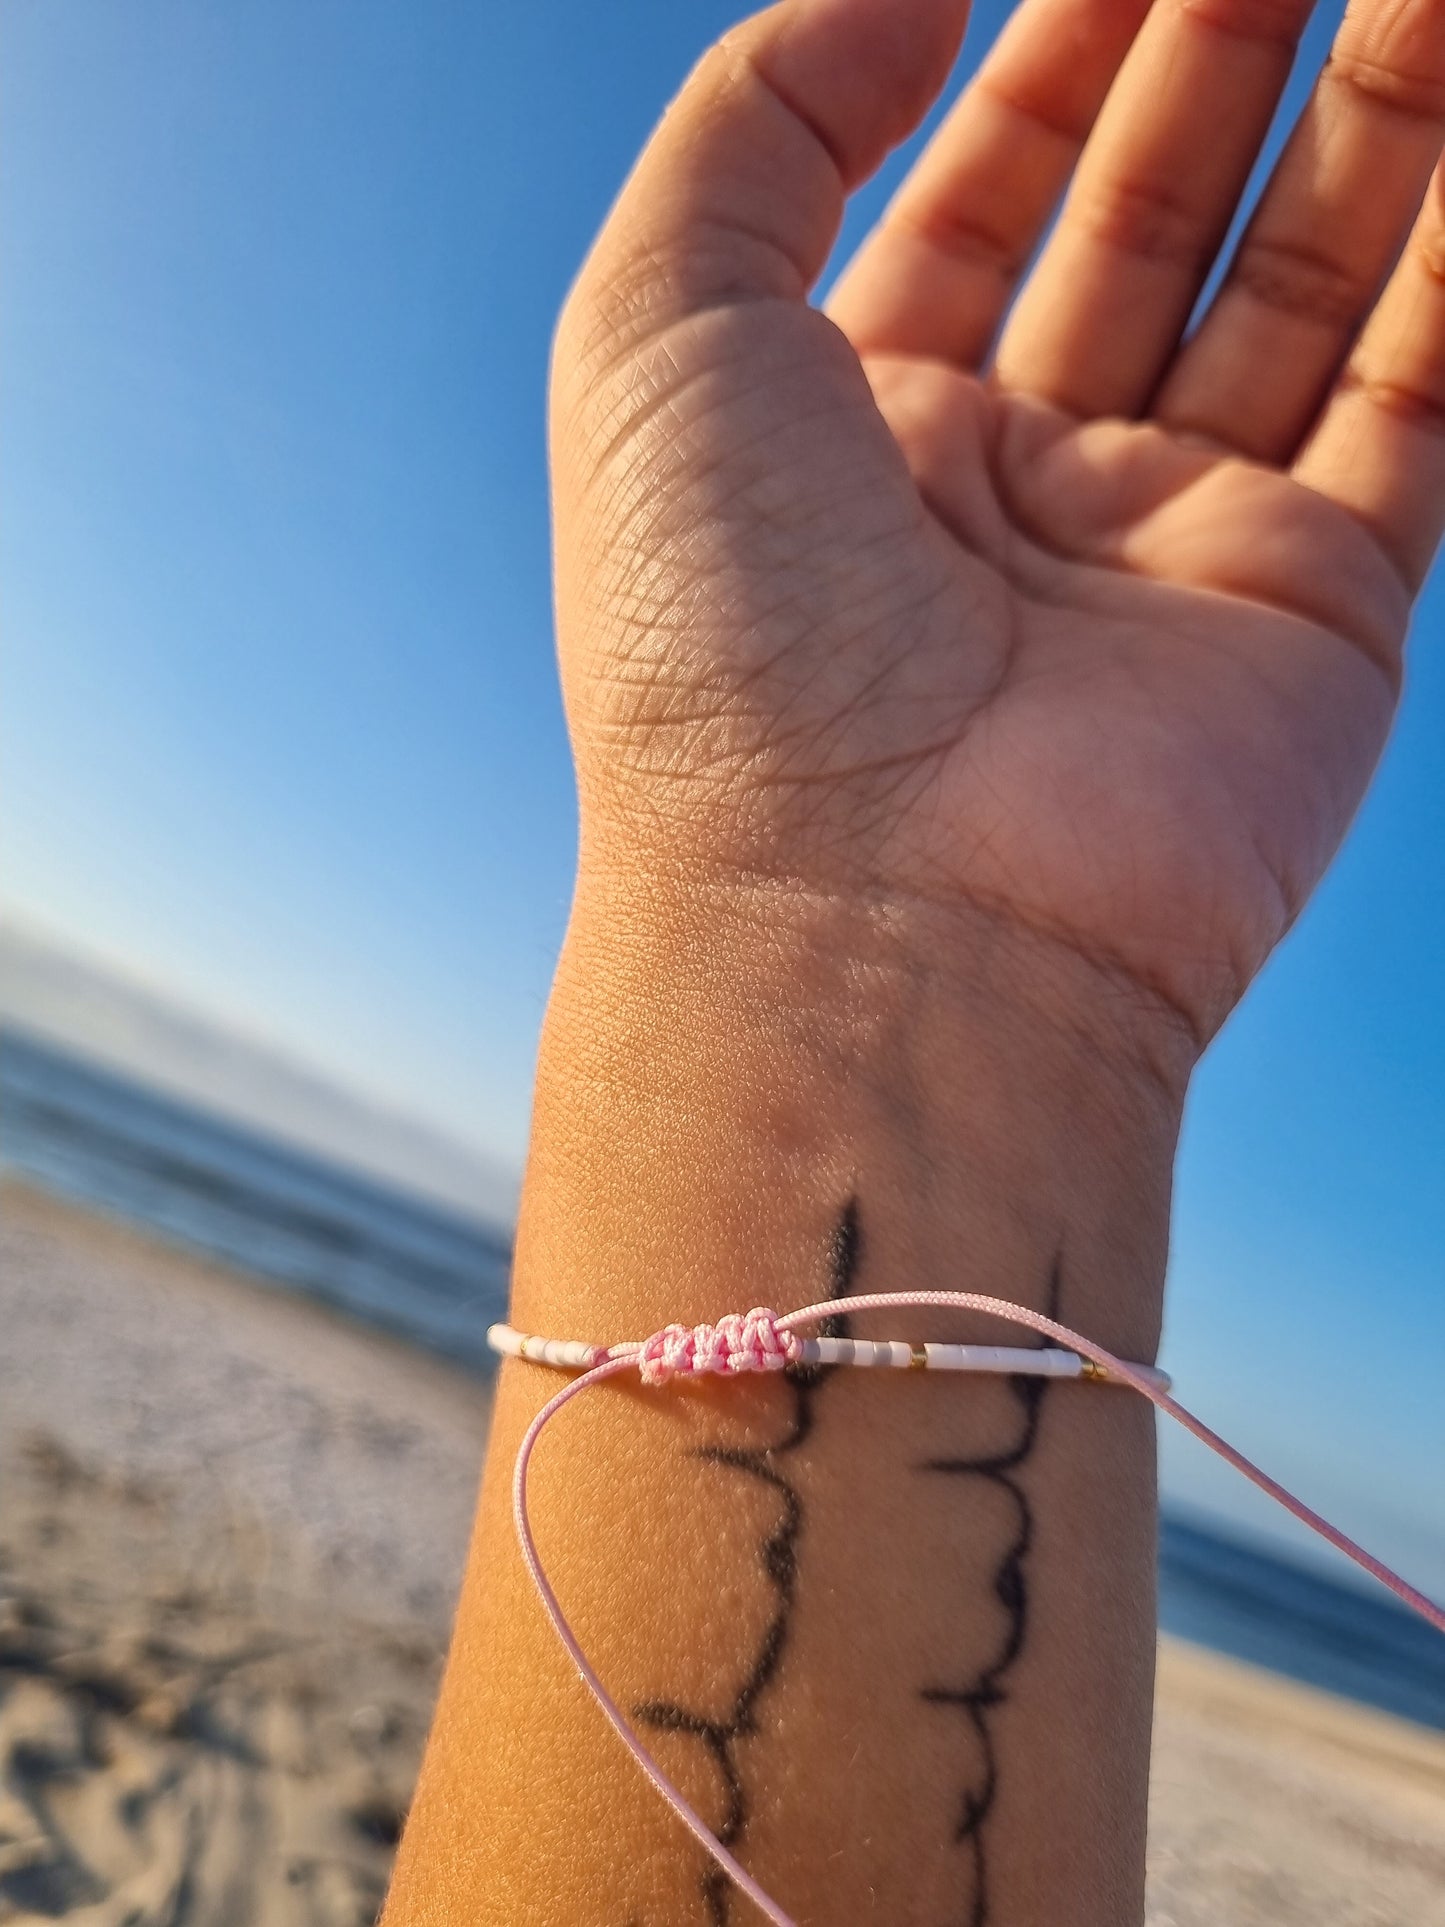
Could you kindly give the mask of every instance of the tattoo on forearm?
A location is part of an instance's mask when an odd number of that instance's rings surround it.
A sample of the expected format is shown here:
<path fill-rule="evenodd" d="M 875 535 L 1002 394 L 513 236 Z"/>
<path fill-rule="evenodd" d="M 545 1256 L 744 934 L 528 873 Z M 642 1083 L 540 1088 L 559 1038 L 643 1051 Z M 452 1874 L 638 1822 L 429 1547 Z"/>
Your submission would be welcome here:
<path fill-rule="evenodd" d="M 760 1565 L 775 1595 L 775 1609 L 725 1719 L 716 1719 L 671 1701 L 649 1701 L 633 1709 L 636 1720 L 655 1729 L 689 1734 L 703 1744 L 717 1769 L 723 1797 L 723 1817 L 715 1832 L 723 1845 L 734 1848 L 745 1830 L 749 1811 L 747 1793 L 736 1761 L 736 1742 L 757 1731 L 757 1705 L 777 1673 L 788 1636 L 796 1585 L 796 1548 L 803 1517 L 799 1493 L 775 1464 L 802 1444 L 812 1430 L 814 1394 L 826 1373 L 816 1368 L 788 1371 L 793 1403 L 787 1428 L 779 1439 L 759 1448 L 705 1447 L 696 1456 L 760 1481 L 772 1488 L 781 1500 L 781 1516 L 760 1547 Z M 850 1199 L 834 1231 L 829 1258 L 830 1296 L 850 1294 L 861 1251 L 856 1204 Z M 722 1870 L 709 1864 L 700 1883 L 708 1920 L 716 1927 L 727 1927 L 731 1884 Z M 848 1335 L 845 1317 L 826 1320 L 822 1328 L 838 1336 Z"/>
<path fill-rule="evenodd" d="M 701 1459 L 763 1483 L 778 1495 L 781 1512 L 759 1548 L 759 1563 L 775 1597 L 774 1610 L 726 1716 L 720 1719 L 665 1699 L 634 1706 L 634 1718 L 653 1729 L 688 1734 L 705 1748 L 718 1774 L 723 1810 L 716 1836 L 729 1848 L 737 1847 L 749 1820 L 749 1798 L 736 1756 L 737 1742 L 758 1732 L 758 1705 L 778 1671 L 788 1639 L 797 1582 L 797 1548 L 804 1521 L 800 1493 L 777 1464 L 804 1444 L 814 1423 L 814 1397 L 828 1370 L 813 1368 L 787 1372 L 793 1401 L 786 1429 L 778 1439 L 758 1448 L 708 1446 L 696 1453 Z M 921 1694 L 926 1704 L 956 1709 L 965 1716 L 977 1741 L 980 1772 L 964 1794 L 955 1837 L 969 1855 L 968 1927 L 987 1927 L 990 1919 L 986 1828 L 998 1791 L 998 1758 L 992 1720 L 1006 1699 L 1005 1678 L 1023 1651 L 1027 1629 L 1028 1597 L 1025 1564 L 1033 1540 L 1033 1516 L 1028 1496 L 1018 1477 L 1037 1440 L 1046 1381 L 1018 1378 L 1007 1381 L 1020 1411 L 1015 1438 L 1000 1450 L 970 1458 L 930 1460 L 920 1470 L 984 1480 L 1006 1495 L 1013 1511 L 1013 1530 L 993 1575 L 993 1590 L 1005 1613 L 1004 1629 L 997 1650 L 973 1678 L 960 1685 L 926 1685 Z M 862 1252 L 857 1201 L 849 1199 L 833 1232 L 828 1263 L 832 1297 L 852 1294 Z M 701 1894 L 710 1927 L 728 1927 L 732 1883 L 711 1864 L 701 1876 Z M 1051 1316 L 1059 1315 L 1060 1273 L 1054 1265 L 1047 1304 Z M 848 1319 L 836 1316 L 820 1328 L 834 1335 L 848 1335 Z"/>
<path fill-rule="evenodd" d="M 965 1792 L 955 1837 L 969 1851 L 972 1868 L 967 1927 L 987 1927 L 990 1911 L 985 1827 L 995 1802 L 998 1786 L 998 1759 L 991 1718 L 1007 1698 L 1003 1681 L 1023 1650 L 1027 1631 L 1028 1593 L 1025 1563 L 1033 1539 L 1033 1515 L 1028 1495 L 1016 1476 L 1035 1448 L 1047 1380 L 1012 1377 L 1008 1383 L 1020 1407 L 1020 1425 L 1013 1443 L 1000 1451 L 971 1458 L 925 1461 L 924 1471 L 983 1479 L 1008 1496 L 1014 1515 L 1014 1531 L 994 1574 L 993 1590 L 1005 1613 L 1004 1631 L 996 1652 L 971 1680 L 959 1686 L 928 1686 L 921 1693 L 925 1703 L 959 1709 L 969 1722 L 978 1742 L 981 1771 L 977 1782 Z M 1060 1268 L 1056 1261 L 1050 1280 L 1048 1314 L 1059 1316 Z"/>

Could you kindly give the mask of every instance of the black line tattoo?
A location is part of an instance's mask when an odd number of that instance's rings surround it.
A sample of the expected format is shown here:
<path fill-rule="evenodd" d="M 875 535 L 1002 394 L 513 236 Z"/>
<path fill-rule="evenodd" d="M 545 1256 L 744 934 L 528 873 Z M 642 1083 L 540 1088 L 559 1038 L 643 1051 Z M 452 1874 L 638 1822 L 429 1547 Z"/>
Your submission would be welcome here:
<path fill-rule="evenodd" d="M 778 1672 L 788 1636 L 797 1581 L 797 1546 L 804 1520 L 800 1495 L 775 1462 L 803 1445 L 814 1425 L 814 1394 L 833 1368 L 810 1367 L 787 1371 L 794 1401 L 788 1428 L 779 1439 L 759 1448 L 702 1447 L 695 1456 L 760 1481 L 778 1494 L 780 1517 L 759 1548 L 759 1561 L 776 1598 L 775 1610 L 726 1718 L 717 1720 L 670 1701 L 650 1701 L 633 1708 L 634 1718 L 655 1729 L 689 1734 L 703 1745 L 716 1767 L 725 1805 L 716 1837 L 732 1849 L 746 1830 L 750 1804 L 734 1751 L 739 1740 L 757 1732 L 757 1705 Z M 994 1572 L 993 1591 L 1006 1613 L 1004 1634 L 996 1654 L 965 1685 L 923 1688 L 923 1701 L 963 1711 L 977 1739 L 983 1769 L 978 1784 L 966 1791 L 954 1839 L 969 1850 L 972 1875 L 967 1927 L 988 1927 L 990 1915 L 985 1827 L 998 1793 L 998 1753 L 990 1715 L 1008 1699 L 1003 1681 L 1023 1650 L 1029 1617 L 1025 1563 L 1033 1542 L 1034 1520 L 1027 1493 L 1016 1477 L 1036 1446 L 1047 1380 L 1014 1377 L 1006 1381 L 1021 1410 L 1021 1425 L 1011 1445 L 974 1458 L 926 1460 L 920 1470 L 983 1479 L 1007 1495 L 1014 1512 L 1014 1532 Z M 848 1200 L 831 1238 L 828 1265 L 832 1297 L 851 1296 L 862 1253 L 857 1200 Z M 708 1865 L 701 1878 L 701 1893 L 710 1927 L 729 1927 L 732 1884 L 719 1867 Z M 1062 1275 L 1057 1260 L 1050 1277 L 1048 1312 L 1058 1317 Z M 840 1314 L 820 1323 L 821 1333 L 849 1336 L 849 1320 Z"/>
<path fill-rule="evenodd" d="M 798 1492 L 774 1463 L 802 1445 L 813 1428 L 813 1398 L 829 1368 L 791 1368 L 787 1374 L 794 1398 L 788 1428 L 779 1439 L 759 1448 L 702 1447 L 696 1455 L 704 1461 L 738 1471 L 769 1486 L 781 1500 L 780 1518 L 759 1547 L 760 1564 L 776 1596 L 775 1609 L 726 1719 L 716 1720 L 670 1701 L 651 1701 L 633 1708 L 634 1718 L 655 1729 L 689 1734 L 705 1747 L 718 1772 L 725 1807 L 716 1837 L 732 1849 L 745 1831 L 749 1812 L 748 1799 L 734 1751 L 738 1740 L 757 1732 L 756 1706 L 776 1675 L 787 1642 L 796 1587 L 798 1542 L 804 1516 Z M 856 1200 L 849 1199 L 835 1227 L 829 1250 L 830 1297 L 850 1295 L 860 1259 L 861 1245 Z M 732 1884 L 721 1868 L 709 1863 L 701 1878 L 702 1896 L 711 1927 L 728 1927 Z M 835 1316 L 821 1322 L 819 1330 L 833 1336 L 849 1335 L 846 1316 Z"/>
<path fill-rule="evenodd" d="M 996 1654 L 962 1687 L 926 1687 L 921 1694 L 926 1703 L 958 1708 L 967 1717 L 978 1740 L 983 1769 L 980 1781 L 965 1793 L 955 1838 L 970 1851 L 973 1875 L 967 1927 L 987 1927 L 990 1915 L 985 1826 L 995 1802 L 998 1786 L 998 1756 L 990 1715 L 1007 1700 L 1003 1680 L 1022 1652 L 1028 1624 L 1028 1593 L 1025 1562 L 1033 1542 L 1034 1520 L 1027 1492 L 1014 1476 L 1029 1457 L 1037 1439 L 1047 1380 L 1015 1377 L 1007 1381 L 1021 1408 L 1022 1423 L 1015 1441 L 1003 1450 L 973 1458 L 926 1460 L 921 1470 L 985 1479 L 1007 1495 L 1015 1512 L 1015 1530 L 994 1574 L 993 1589 L 1006 1614 L 1004 1635 Z M 1060 1265 L 1056 1260 L 1050 1279 L 1048 1314 L 1058 1317 L 1061 1286 Z"/>

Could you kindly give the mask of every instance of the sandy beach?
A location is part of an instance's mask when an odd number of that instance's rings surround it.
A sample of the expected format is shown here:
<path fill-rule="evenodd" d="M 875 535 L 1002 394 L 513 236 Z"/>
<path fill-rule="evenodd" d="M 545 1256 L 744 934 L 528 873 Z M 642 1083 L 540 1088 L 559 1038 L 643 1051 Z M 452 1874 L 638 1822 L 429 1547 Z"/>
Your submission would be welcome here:
<path fill-rule="evenodd" d="M 306 1304 L 10 1183 L 0 1193 L 0 1922 L 60 1921 L 94 1927 L 365 1927 L 379 1906 L 436 1687 L 488 1422 L 487 1389 L 433 1360 Z M 1150 1927 L 1445 1927 L 1445 1737 L 1173 1642 L 1161 1650 L 1150 1864 Z"/>

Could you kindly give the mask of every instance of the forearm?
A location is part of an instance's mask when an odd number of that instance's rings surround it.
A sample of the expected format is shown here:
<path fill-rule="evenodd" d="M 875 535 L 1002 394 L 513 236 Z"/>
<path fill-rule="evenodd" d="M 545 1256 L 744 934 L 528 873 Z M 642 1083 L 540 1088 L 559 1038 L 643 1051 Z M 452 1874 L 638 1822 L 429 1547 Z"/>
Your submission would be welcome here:
<path fill-rule="evenodd" d="M 538 1453 L 534 1507 L 545 1557 L 584 1645 L 662 1766 L 800 1921 L 984 1921 L 1108 1927 L 1139 1917 L 1153 1652 L 1153 1430 L 1148 1409 L 1118 1389 L 835 1373 L 814 1384 L 756 1380 L 654 1393 L 608 1386 L 569 1411 Z M 513 1319 L 525 1328 L 605 1341 L 764 1302 L 781 1309 L 842 1289 L 975 1288 L 1051 1309 L 1127 1356 L 1150 1357 L 1157 1331 L 1180 1076 L 1096 972 L 961 915 L 719 892 L 656 892 L 616 881 L 584 884 L 548 1018 L 517 1260 Z M 508 1365 L 502 1376 L 483 1503 L 438 1720 L 400 1862 L 388 1922 L 475 1918 L 522 1923 L 742 1918 L 746 1904 L 709 1894 L 704 1858 L 629 1765 L 553 1642 L 513 1544 L 506 1492 L 520 1430 L 556 1382 L 540 1368 Z M 966 1333 L 913 1314 L 907 1335 Z M 856 1327 L 900 1334 L 899 1317 Z"/>

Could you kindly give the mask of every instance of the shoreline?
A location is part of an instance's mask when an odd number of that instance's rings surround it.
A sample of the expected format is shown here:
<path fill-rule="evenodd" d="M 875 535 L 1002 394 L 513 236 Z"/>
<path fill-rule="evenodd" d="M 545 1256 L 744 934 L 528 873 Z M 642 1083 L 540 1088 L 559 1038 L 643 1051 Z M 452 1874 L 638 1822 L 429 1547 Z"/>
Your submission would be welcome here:
<path fill-rule="evenodd" d="M 0 1774 L 0 1920 L 60 1919 L 95 1927 L 226 1921 L 282 1927 L 362 1927 L 375 1916 L 427 1726 L 465 1548 L 491 1402 L 487 1383 L 344 1317 L 7 1178 L 0 1188 Z M 1149 1927 L 1445 1927 L 1445 1736 L 1173 1639 L 1161 1640 L 1151 1812 Z"/>

